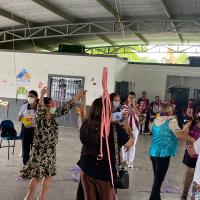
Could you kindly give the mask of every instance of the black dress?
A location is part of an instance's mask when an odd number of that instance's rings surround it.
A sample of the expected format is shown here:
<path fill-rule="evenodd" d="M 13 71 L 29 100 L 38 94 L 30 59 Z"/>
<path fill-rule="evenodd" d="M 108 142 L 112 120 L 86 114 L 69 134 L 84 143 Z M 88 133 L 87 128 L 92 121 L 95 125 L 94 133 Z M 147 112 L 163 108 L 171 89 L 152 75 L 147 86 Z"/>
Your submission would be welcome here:
<path fill-rule="evenodd" d="M 111 181 L 110 171 L 106 148 L 105 139 L 103 141 L 103 153 L 104 157 L 101 161 L 97 160 L 97 156 L 99 155 L 100 149 L 100 138 L 99 136 L 100 134 L 97 128 L 90 127 L 90 126 L 87 121 L 85 122 L 84 122 L 80 130 L 80 139 L 83 145 L 80 159 L 77 164 L 78 164 L 82 171 L 88 175 L 89 176 L 102 181 Z M 115 159 L 114 138 L 112 125 L 110 129 L 109 142 L 109 147 L 110 151 L 111 161 L 113 172 L 114 177 L 116 176 L 115 163 Z M 123 128 L 118 124 L 116 124 L 116 128 L 118 137 L 118 143 L 119 151 L 120 153 L 120 148 L 125 144 L 127 143 L 130 137 L 126 134 Z M 80 181 L 80 183 L 78 189 L 76 200 L 83 200 L 84 196 L 82 186 Z"/>

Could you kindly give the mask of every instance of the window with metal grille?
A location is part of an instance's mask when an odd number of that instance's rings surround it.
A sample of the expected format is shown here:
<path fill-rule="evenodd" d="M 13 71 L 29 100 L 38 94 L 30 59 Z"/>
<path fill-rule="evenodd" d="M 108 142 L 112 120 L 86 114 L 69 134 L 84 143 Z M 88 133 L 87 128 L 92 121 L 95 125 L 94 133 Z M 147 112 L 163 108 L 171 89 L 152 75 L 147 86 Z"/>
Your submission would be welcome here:
<path fill-rule="evenodd" d="M 79 90 L 83 88 L 84 84 L 84 77 L 68 76 L 50 75 L 49 78 L 49 84 L 50 92 L 49 90 L 50 96 L 53 100 L 55 100 L 61 102 L 70 100 L 73 96 L 77 94 Z"/>

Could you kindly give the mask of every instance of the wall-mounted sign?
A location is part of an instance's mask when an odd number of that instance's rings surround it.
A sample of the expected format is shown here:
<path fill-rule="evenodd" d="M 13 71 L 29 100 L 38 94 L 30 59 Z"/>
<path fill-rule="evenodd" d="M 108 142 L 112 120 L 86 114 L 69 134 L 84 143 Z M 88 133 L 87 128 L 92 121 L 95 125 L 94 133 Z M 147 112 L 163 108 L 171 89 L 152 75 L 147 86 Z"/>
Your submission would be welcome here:
<path fill-rule="evenodd" d="M 22 69 L 17 75 L 17 82 L 29 83 L 31 79 L 31 76 L 30 72 L 26 69 Z"/>

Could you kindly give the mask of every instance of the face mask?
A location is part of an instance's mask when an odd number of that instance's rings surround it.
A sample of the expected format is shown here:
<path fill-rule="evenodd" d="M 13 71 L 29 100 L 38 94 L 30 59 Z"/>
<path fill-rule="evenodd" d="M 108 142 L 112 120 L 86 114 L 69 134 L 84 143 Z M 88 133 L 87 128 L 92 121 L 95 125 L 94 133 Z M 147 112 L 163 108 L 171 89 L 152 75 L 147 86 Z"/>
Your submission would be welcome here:
<path fill-rule="evenodd" d="M 120 102 L 118 101 L 113 101 L 113 105 L 116 109 L 117 108 L 120 106 Z"/>
<path fill-rule="evenodd" d="M 27 100 L 29 104 L 33 104 L 35 101 L 35 99 L 31 97 L 27 97 L 29 98 Z"/>
<path fill-rule="evenodd" d="M 52 114 L 54 114 L 56 110 L 56 107 L 52 107 L 54 108 L 50 108 L 49 112 Z"/>

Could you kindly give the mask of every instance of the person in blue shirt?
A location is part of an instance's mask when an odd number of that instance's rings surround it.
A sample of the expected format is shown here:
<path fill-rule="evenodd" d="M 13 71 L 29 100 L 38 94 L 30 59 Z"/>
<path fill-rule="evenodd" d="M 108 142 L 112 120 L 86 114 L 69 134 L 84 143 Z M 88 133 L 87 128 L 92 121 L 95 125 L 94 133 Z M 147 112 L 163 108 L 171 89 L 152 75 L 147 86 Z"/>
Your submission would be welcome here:
<path fill-rule="evenodd" d="M 151 130 L 152 134 L 152 140 L 149 151 L 150 158 L 152 162 L 153 169 L 154 175 L 154 179 L 151 194 L 149 200 L 161 200 L 161 196 L 160 193 L 162 182 L 163 182 L 169 166 L 171 156 L 176 156 L 176 152 L 178 144 L 178 139 L 184 140 L 193 143 L 194 141 L 195 140 L 188 135 L 191 123 L 186 124 L 186 125 L 182 130 L 179 128 L 177 120 L 173 117 L 172 118 L 173 111 L 171 106 L 167 103 L 162 103 L 160 109 L 160 116 L 156 118 L 152 124 Z"/>

